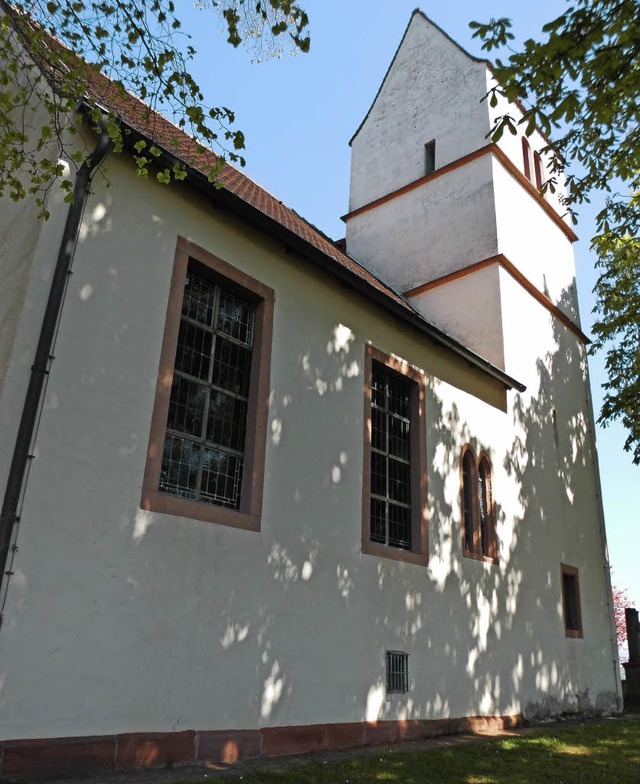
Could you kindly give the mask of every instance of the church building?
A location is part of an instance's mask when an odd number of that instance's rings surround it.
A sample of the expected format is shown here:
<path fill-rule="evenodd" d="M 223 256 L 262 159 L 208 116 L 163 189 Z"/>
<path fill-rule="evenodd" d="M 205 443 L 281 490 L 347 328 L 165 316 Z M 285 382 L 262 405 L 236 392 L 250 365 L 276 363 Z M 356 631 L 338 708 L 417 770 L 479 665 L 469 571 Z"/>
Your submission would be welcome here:
<path fill-rule="evenodd" d="M 0 777 L 21 778 L 239 759 L 372 744 L 516 725 L 557 716 L 618 713 L 622 704 L 586 350 L 577 304 L 572 230 L 556 192 L 540 192 L 548 175 L 549 141 L 539 132 L 489 138 L 497 116 L 521 117 L 523 107 L 481 100 L 495 83 L 490 63 L 470 55 L 417 9 L 369 110 L 351 140 L 351 182 L 345 239 L 335 243 L 241 172 L 226 164 L 216 188 L 206 178 L 214 153 L 195 151 L 190 138 L 131 94 L 120 95 L 99 75 L 87 86 L 88 96 L 118 115 L 130 141 L 152 139 L 161 151 L 159 165 L 181 158 L 188 176 L 170 187 L 138 177 L 131 155 L 110 152 L 108 140 L 88 130 L 84 141 L 91 156 L 71 206 L 53 189 L 48 197 L 49 221 L 38 221 L 34 203 L 0 200 L 0 467 L 2 568 L 0 647 Z"/>

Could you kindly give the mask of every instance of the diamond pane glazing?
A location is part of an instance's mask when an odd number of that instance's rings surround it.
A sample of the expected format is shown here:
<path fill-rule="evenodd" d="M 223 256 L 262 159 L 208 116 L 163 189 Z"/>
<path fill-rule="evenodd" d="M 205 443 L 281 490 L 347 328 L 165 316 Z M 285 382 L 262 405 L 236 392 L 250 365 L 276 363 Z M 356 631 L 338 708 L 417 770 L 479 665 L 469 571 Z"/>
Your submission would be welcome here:
<path fill-rule="evenodd" d="M 202 277 L 189 270 L 185 279 L 185 289 L 182 307 L 182 311 L 183 315 L 195 320 L 209 327 L 212 327 L 215 307 L 216 286 Z"/>
<path fill-rule="evenodd" d="M 207 392 L 206 386 L 175 374 L 173 380 L 167 425 L 170 429 L 179 431 L 183 433 L 199 437 L 202 433 L 202 428 L 204 417 Z"/>
<path fill-rule="evenodd" d="M 176 355 L 175 369 L 200 379 L 207 380 L 209 371 L 213 338 L 213 334 L 184 321 L 180 325 Z"/>
<path fill-rule="evenodd" d="M 206 439 L 220 446 L 243 451 L 244 447 L 247 415 L 247 406 L 246 402 L 219 391 L 212 390 L 209 403 Z"/>
<path fill-rule="evenodd" d="M 389 503 L 389 521 L 388 525 L 389 533 L 389 545 L 409 550 L 411 549 L 411 519 L 410 508 Z"/>
<path fill-rule="evenodd" d="M 235 509 L 239 508 L 243 462 L 242 458 L 217 449 L 205 448 L 203 452 L 203 460 L 201 488 L 200 497 L 207 502 Z"/>
<path fill-rule="evenodd" d="M 252 345 L 253 331 L 254 309 L 250 303 L 245 302 L 221 290 L 218 317 L 218 330 L 248 345 Z"/>
<path fill-rule="evenodd" d="M 200 458 L 200 448 L 191 441 L 168 435 L 165 440 L 160 480 L 159 489 L 170 494 L 189 499 L 195 498 Z"/>
<path fill-rule="evenodd" d="M 371 541 L 374 542 L 384 544 L 386 543 L 386 505 L 384 501 L 373 498 L 371 500 Z"/>
<path fill-rule="evenodd" d="M 248 396 L 249 388 L 251 357 L 251 351 L 222 337 L 217 337 L 212 378 L 213 384 L 231 392 L 244 396 Z"/>

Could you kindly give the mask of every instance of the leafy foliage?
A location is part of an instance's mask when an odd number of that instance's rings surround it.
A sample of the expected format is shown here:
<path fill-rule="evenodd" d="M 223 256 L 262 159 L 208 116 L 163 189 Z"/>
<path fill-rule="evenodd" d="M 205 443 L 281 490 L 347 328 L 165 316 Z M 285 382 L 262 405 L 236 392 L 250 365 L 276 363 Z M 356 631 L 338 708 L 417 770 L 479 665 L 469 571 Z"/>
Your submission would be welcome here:
<path fill-rule="evenodd" d="M 527 40 L 519 51 L 514 51 L 505 59 L 496 59 L 494 71 L 499 84 L 487 96 L 494 101 L 497 92 L 512 100 L 520 98 L 530 106 L 519 121 L 508 115 L 498 118 L 493 134 L 496 139 L 505 129 L 524 124 L 527 135 L 532 133 L 535 124 L 554 139 L 554 154 L 547 187 L 554 187 L 560 174 L 566 177 L 566 194 L 561 200 L 575 220 L 576 209 L 596 190 L 606 194 L 605 205 L 597 217 L 596 236 L 592 239 L 600 274 L 594 293 L 598 295 L 592 352 L 606 347 L 608 378 L 605 397 L 599 421 L 603 426 L 619 418 L 629 433 L 624 448 L 632 453 L 634 462 L 640 465 L 640 260 L 638 238 L 640 222 L 640 133 L 638 107 L 640 88 L 640 2 L 636 0 L 575 0 L 564 13 L 544 26 L 540 41 Z M 510 20 L 503 18 L 484 23 L 471 22 L 475 37 L 482 38 L 485 51 L 508 46 L 514 40 Z"/>
<path fill-rule="evenodd" d="M 60 181 L 71 199 L 71 184 L 58 160 L 65 157 L 80 165 L 84 155 L 70 152 L 73 136 L 81 132 L 84 116 L 96 127 L 105 127 L 119 151 L 125 140 L 117 119 L 102 108 L 114 105 L 114 94 L 130 91 L 146 102 L 146 134 L 153 140 L 153 109 L 169 116 L 194 139 L 195 152 L 207 145 L 220 155 L 220 164 L 206 173 L 214 180 L 225 158 L 243 165 L 244 134 L 234 127 L 234 112 L 227 107 L 205 106 L 203 92 L 190 74 L 189 63 L 196 54 L 181 26 L 173 0 L 68 0 L 61 2 L 46 0 L 11 3 L 0 0 L 0 196 L 7 194 L 16 201 L 31 193 L 46 217 L 46 194 L 54 182 Z M 199 6 L 221 17 L 229 42 L 235 47 L 244 41 L 272 42 L 278 37 L 288 38 L 295 50 L 309 50 L 308 17 L 298 3 L 291 0 L 210 0 Z M 133 152 L 140 176 L 146 177 L 152 169 L 161 183 L 186 176 L 180 161 L 168 169 L 156 166 L 161 149 L 153 143 L 138 142 Z M 33 106 L 42 106 L 43 114 L 35 115 Z M 83 116 L 76 111 L 81 102 L 86 109 Z"/>
<path fill-rule="evenodd" d="M 623 647 L 627 641 L 625 610 L 629 605 L 629 598 L 626 590 L 617 588 L 616 586 L 612 586 L 612 592 L 614 613 L 616 629 L 616 633 L 618 648 Z"/>
<path fill-rule="evenodd" d="M 294 51 L 309 51 L 310 39 L 307 33 L 308 18 L 306 13 L 299 5 L 291 0 L 281 0 L 252 3 L 247 3 L 243 0 L 198 0 L 195 6 L 220 10 L 228 31 L 228 42 L 236 47 L 243 41 L 258 55 L 275 56 L 281 54 L 281 49 L 268 47 L 282 34 L 289 32 Z"/>

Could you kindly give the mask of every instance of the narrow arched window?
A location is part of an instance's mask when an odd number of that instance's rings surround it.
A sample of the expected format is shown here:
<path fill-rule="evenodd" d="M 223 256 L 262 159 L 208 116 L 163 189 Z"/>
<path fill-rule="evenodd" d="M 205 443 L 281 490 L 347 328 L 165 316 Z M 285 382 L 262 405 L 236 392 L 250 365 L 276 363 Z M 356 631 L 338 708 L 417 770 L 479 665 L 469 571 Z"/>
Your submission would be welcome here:
<path fill-rule="evenodd" d="M 538 190 L 541 190 L 543 184 L 542 175 L 542 167 L 541 156 L 536 150 L 533 155 L 534 167 L 535 179 L 535 183 Z"/>
<path fill-rule="evenodd" d="M 462 484 L 461 493 L 463 554 L 467 557 L 497 562 L 497 547 L 495 506 L 493 494 L 492 467 L 487 453 L 481 453 L 477 459 L 470 445 L 465 445 L 461 458 L 461 470 Z"/>
<path fill-rule="evenodd" d="M 472 450 L 469 448 L 464 451 L 462 459 L 462 492 L 463 514 L 463 540 L 464 550 L 468 552 L 473 552 L 475 548 L 476 515 L 475 490 L 477 481 L 476 462 L 475 457 Z"/>
<path fill-rule="evenodd" d="M 493 500 L 492 495 L 492 485 L 491 466 L 487 457 L 483 455 L 480 460 L 478 472 L 478 481 L 480 544 L 480 549 L 483 556 L 490 557 L 494 557 L 494 544 L 495 538 Z"/>
<path fill-rule="evenodd" d="M 523 155 L 524 173 L 527 179 L 531 181 L 531 153 L 530 146 L 526 138 L 522 136 L 522 149 Z"/>

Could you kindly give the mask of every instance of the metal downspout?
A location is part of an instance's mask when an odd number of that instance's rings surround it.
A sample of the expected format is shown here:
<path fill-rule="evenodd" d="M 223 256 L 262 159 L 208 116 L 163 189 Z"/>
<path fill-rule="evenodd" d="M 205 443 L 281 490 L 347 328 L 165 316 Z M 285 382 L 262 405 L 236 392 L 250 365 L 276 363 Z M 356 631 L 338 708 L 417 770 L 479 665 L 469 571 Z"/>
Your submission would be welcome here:
<path fill-rule="evenodd" d="M 108 134 L 103 130 L 94 149 L 81 166 L 76 176 L 72 201 L 68 212 L 37 345 L 15 443 L 0 516 L 0 584 L 9 574 L 7 568 L 14 525 L 19 521 L 18 511 L 30 455 L 30 450 L 49 366 L 57 326 L 63 305 L 67 282 L 77 245 L 80 226 L 93 176 L 110 151 L 112 143 Z"/>

